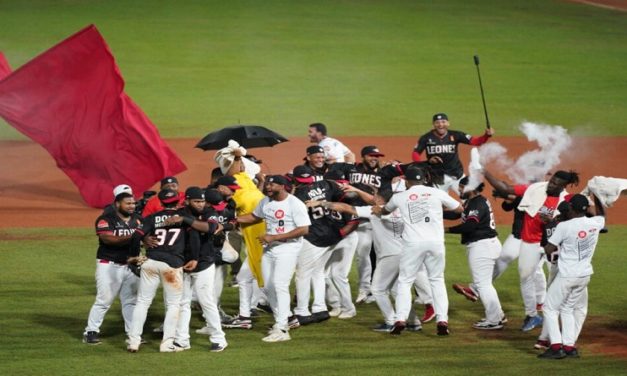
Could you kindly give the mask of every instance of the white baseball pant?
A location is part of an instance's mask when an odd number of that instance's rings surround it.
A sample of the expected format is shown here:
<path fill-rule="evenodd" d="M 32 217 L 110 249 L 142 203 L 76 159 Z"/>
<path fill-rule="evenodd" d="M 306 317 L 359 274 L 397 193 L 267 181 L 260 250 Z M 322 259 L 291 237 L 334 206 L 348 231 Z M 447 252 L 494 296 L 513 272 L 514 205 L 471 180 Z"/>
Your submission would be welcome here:
<path fill-rule="evenodd" d="M 433 298 L 431 288 L 426 270 L 424 263 L 419 269 L 414 282 L 414 288 L 417 295 L 414 301 L 415 303 L 424 305 L 429 304 L 433 304 Z"/>
<path fill-rule="evenodd" d="M 559 275 L 559 273 L 550 285 L 544 310 L 544 325 L 548 326 L 549 337 L 551 344 L 562 344 L 565 346 L 575 346 L 577 338 L 583 324 L 577 325 L 574 313 L 575 309 L 580 309 L 585 303 L 582 298 L 586 291 L 590 280 L 590 276 L 577 278 L 566 278 Z M 558 314 L 561 319 L 561 332 L 559 327 Z"/>
<path fill-rule="evenodd" d="M 498 238 L 483 239 L 466 244 L 468 261 L 473 281 L 471 286 L 474 291 L 477 291 L 484 306 L 486 320 L 492 324 L 497 324 L 502 320 L 503 313 L 497 292 L 492 283 L 492 279 L 496 260 L 498 259 L 501 252 L 501 244 Z"/>
<path fill-rule="evenodd" d="M 255 280 L 249 265 L 248 259 L 242 261 L 242 265 L 237 275 L 238 288 L 239 292 L 239 315 L 245 317 L 251 317 L 251 304 L 253 296 L 253 284 Z"/>
<path fill-rule="evenodd" d="M 544 261 L 544 251 L 539 243 L 528 243 L 522 240 L 521 244 L 518 265 L 521 293 L 523 300 L 526 316 L 537 316 L 537 303 L 544 303 L 544 293 L 539 298 L 536 288 L 536 275 L 538 268 L 542 266 Z"/>
<path fill-rule="evenodd" d="M 215 273 L 215 265 L 212 265 L 208 268 L 196 273 L 184 273 L 183 278 L 183 294 L 180 306 L 180 312 L 176 329 L 175 342 L 184 347 L 188 346 L 190 342 L 189 328 L 191 316 L 191 305 L 192 291 L 196 291 L 199 303 L 202 309 L 203 315 L 210 330 L 209 342 L 224 345 L 226 344 L 225 335 L 221 327 L 221 322 L 214 293 Z"/>
<path fill-rule="evenodd" d="M 275 321 L 278 328 L 282 330 L 289 330 L 288 323 L 288 318 L 290 314 L 290 293 L 289 288 L 292 277 L 295 271 L 299 253 L 302 247 L 302 242 L 275 243 L 265 248 L 262 258 L 262 270 L 268 302 L 273 309 Z"/>
<path fill-rule="evenodd" d="M 128 334 L 130 330 L 133 312 L 137 299 L 137 292 L 139 280 L 130 270 L 127 266 L 113 263 L 106 261 L 97 259 L 95 276 L 97 293 L 95 301 L 90 310 L 85 333 L 91 331 L 99 332 L 103 321 L 106 314 L 116 297 L 119 296 L 122 310 L 122 314 L 125 324 L 125 332 Z"/>
<path fill-rule="evenodd" d="M 390 298 L 390 292 L 394 286 L 398 278 L 401 255 L 393 255 L 391 256 L 386 256 L 377 259 L 377 266 L 373 274 L 371 290 L 373 296 L 384 318 L 386 324 L 393 325 L 395 320 L 395 311 Z"/>
<path fill-rule="evenodd" d="M 225 280 L 228 273 L 227 266 L 223 264 L 219 265 L 214 264 L 215 270 L 214 285 L 213 283 L 214 289 L 213 295 L 215 298 L 216 303 L 219 307 L 220 303 L 220 299 L 223 291 L 224 285 Z"/>
<path fill-rule="evenodd" d="M 133 312 L 133 316 L 129 338 L 131 346 L 139 347 L 148 310 L 154 298 L 160 283 L 162 283 L 166 308 L 165 317 L 163 325 L 163 335 L 162 344 L 171 344 L 175 338 L 177 324 L 180 311 L 180 304 L 183 293 L 183 275 L 182 268 L 173 268 L 164 262 L 149 259 L 142 264 L 139 283 L 137 303 Z"/>
<path fill-rule="evenodd" d="M 325 265 L 329 252 L 329 247 L 319 247 L 312 244 L 305 239 L 301 250 L 298 257 L 295 279 L 297 299 L 297 305 L 294 310 L 294 313 L 301 316 L 310 316 L 309 305 L 311 290 L 313 289 L 314 300 L 312 306 L 312 312 L 316 313 L 327 310 L 325 299 Z"/>
<path fill-rule="evenodd" d="M 326 264 L 326 297 L 330 306 L 334 308 L 340 308 L 342 312 L 349 313 L 355 313 L 356 309 L 352 299 L 350 284 L 348 278 L 352 265 L 353 258 L 358 240 L 357 232 L 352 232 L 331 248 L 329 252 L 331 255 Z"/>
<path fill-rule="evenodd" d="M 412 243 L 405 241 L 403 243 L 403 252 L 401 256 L 396 303 L 396 321 L 407 321 L 412 305 L 411 287 L 415 280 L 418 270 L 423 263 L 426 267 L 427 273 L 433 295 L 435 312 L 437 321 L 448 321 L 448 297 L 445 285 L 444 277 L 445 261 L 445 247 L 443 241 L 423 241 L 419 243 Z"/>
<path fill-rule="evenodd" d="M 372 266 L 370 255 L 373 243 L 372 226 L 368 220 L 360 223 L 355 231 L 358 236 L 358 241 L 356 247 L 357 262 L 359 283 L 359 292 L 367 294 L 371 292 Z"/>

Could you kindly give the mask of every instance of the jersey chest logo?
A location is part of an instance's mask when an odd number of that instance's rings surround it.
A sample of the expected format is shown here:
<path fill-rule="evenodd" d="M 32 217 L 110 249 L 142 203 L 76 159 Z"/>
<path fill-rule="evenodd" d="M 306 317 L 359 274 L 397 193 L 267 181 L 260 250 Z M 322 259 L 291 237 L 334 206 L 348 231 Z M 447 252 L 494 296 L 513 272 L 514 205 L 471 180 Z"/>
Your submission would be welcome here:
<path fill-rule="evenodd" d="M 284 218 L 285 214 L 286 213 L 282 210 L 280 209 L 278 210 L 277 210 L 274 214 L 277 219 L 280 219 Z"/>
<path fill-rule="evenodd" d="M 586 231 L 579 231 L 578 233 L 578 237 L 582 239 L 584 239 L 587 235 Z"/>

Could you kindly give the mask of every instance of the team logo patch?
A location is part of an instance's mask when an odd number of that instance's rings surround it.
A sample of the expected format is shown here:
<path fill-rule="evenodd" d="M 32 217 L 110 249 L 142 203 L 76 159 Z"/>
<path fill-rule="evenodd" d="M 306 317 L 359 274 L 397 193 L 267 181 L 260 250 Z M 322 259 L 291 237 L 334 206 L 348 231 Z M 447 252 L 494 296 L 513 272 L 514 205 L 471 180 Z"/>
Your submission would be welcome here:
<path fill-rule="evenodd" d="M 578 236 L 578 237 L 582 239 L 586 237 L 587 235 L 586 231 L 579 231 Z"/>
<path fill-rule="evenodd" d="M 410 200 L 413 201 L 417 200 L 418 196 L 415 194 L 411 194 L 409 197 Z"/>
<path fill-rule="evenodd" d="M 284 211 L 279 209 L 280 210 L 278 210 L 274 213 L 276 218 L 279 219 L 280 219 L 284 218 L 285 214 L 285 212 Z"/>
<path fill-rule="evenodd" d="M 96 227 L 100 229 L 104 228 L 108 228 L 109 226 L 108 222 L 106 220 L 102 219 L 97 223 Z"/>

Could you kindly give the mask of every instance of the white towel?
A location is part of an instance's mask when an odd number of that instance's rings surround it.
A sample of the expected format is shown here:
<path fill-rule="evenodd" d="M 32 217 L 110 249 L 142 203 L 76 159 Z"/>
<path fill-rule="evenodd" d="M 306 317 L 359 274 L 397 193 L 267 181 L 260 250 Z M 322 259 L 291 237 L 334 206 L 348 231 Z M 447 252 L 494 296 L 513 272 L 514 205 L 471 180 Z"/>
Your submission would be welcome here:
<path fill-rule="evenodd" d="M 627 179 L 616 178 L 600 176 L 596 176 L 589 180 L 586 188 L 580 193 L 585 195 L 594 194 L 605 208 L 610 208 L 619 197 L 622 191 L 627 189 Z"/>
<path fill-rule="evenodd" d="M 543 205 L 547 198 L 546 189 L 549 182 L 539 182 L 530 185 L 525 192 L 518 206 L 518 210 L 525 212 L 532 217 L 536 215 Z M 558 203 L 562 202 L 567 194 L 566 190 L 563 190 L 560 194 Z M 557 210 L 554 211 L 554 216 L 558 214 Z"/>
<path fill-rule="evenodd" d="M 214 159 L 220 168 L 223 174 L 226 174 L 233 162 L 235 158 L 233 154 L 234 150 L 238 149 L 242 152 L 242 156 L 245 156 L 247 154 L 247 150 L 241 146 L 234 140 L 229 140 L 228 146 L 224 148 L 217 151 Z M 260 171 L 260 167 L 255 163 L 251 161 L 246 158 L 242 158 L 242 162 L 244 166 L 246 172 L 252 180 Z"/>

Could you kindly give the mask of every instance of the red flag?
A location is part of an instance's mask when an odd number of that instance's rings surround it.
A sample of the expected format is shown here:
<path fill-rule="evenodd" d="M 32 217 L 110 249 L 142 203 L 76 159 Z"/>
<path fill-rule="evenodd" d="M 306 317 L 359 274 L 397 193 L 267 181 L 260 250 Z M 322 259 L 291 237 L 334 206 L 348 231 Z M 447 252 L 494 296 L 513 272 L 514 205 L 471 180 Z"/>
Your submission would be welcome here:
<path fill-rule="evenodd" d="M 7 76 L 11 73 L 11 69 L 9 64 L 2 52 L 0 50 L 0 80 Z"/>
<path fill-rule="evenodd" d="M 161 138 L 156 128 L 136 104 L 123 92 L 124 82 L 111 52 L 95 26 L 91 25 L 45 52 L 0 81 L 0 114 L 7 122 L 45 148 L 55 160 L 58 167 L 64 171 L 76 185 L 88 205 L 101 208 L 112 201 L 112 188 L 119 184 L 128 184 L 137 192 L 142 192 L 164 177 L 178 174 L 186 169 L 185 165 Z"/>

